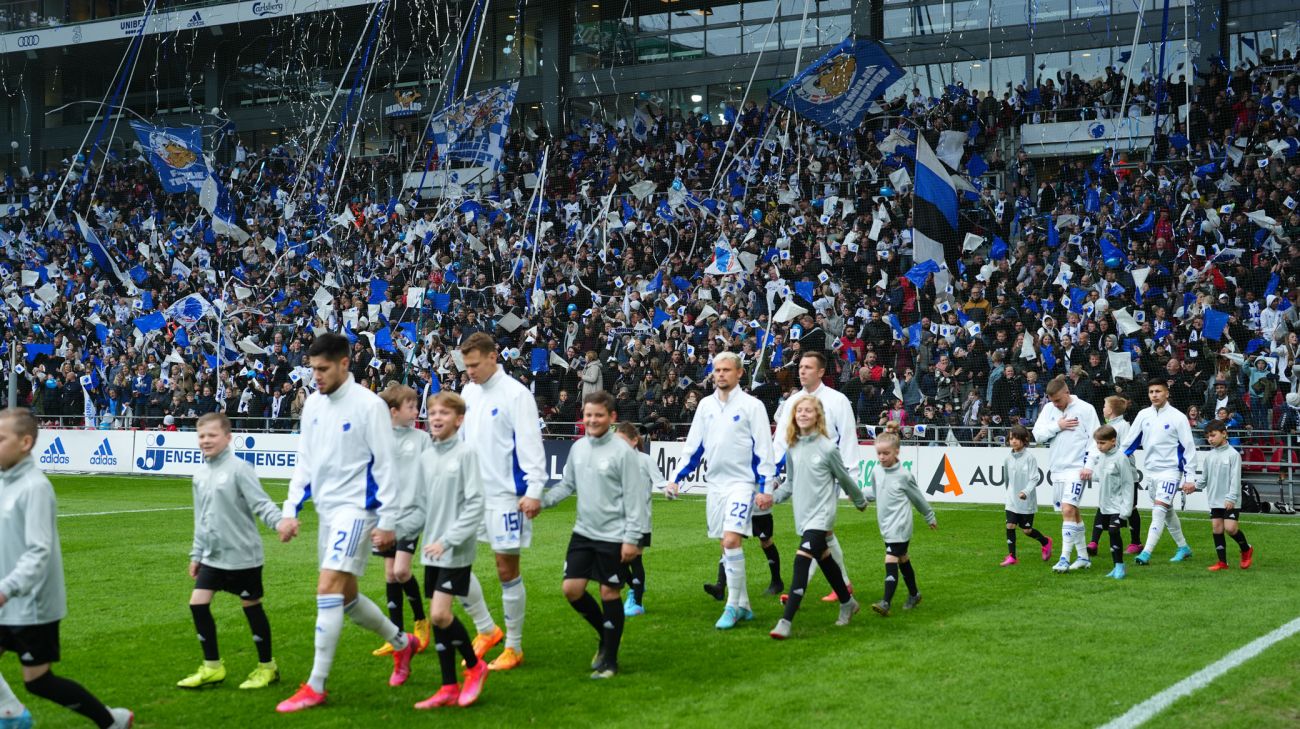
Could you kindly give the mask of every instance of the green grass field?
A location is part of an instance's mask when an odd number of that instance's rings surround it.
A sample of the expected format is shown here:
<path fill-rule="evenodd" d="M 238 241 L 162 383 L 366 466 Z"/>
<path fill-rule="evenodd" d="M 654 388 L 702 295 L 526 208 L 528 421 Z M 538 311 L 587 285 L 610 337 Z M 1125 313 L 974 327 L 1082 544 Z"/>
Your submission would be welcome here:
<path fill-rule="evenodd" d="M 1173 544 L 1166 538 L 1152 567 L 1131 569 L 1124 582 L 1108 580 L 1105 554 L 1090 573 L 1054 576 L 1022 537 L 1021 565 L 999 570 L 1004 551 L 1001 507 L 940 507 L 937 533 L 918 528 L 912 551 L 925 601 L 916 611 L 882 619 L 866 610 L 847 628 L 834 627 L 835 606 L 808 599 L 796 622 L 794 639 L 780 644 L 766 636 L 781 612 L 775 597 L 755 600 L 756 621 L 723 634 L 712 627 L 722 607 L 699 589 L 714 574 L 718 548 L 705 538 L 702 500 L 655 501 L 654 547 L 647 552 L 648 615 L 628 620 L 619 678 L 595 684 L 586 677 L 596 638 L 559 593 L 563 553 L 573 521 L 572 503 L 539 517 L 523 566 L 529 597 L 523 668 L 491 676 L 478 706 L 423 716 L 410 707 L 437 689 L 437 661 L 430 653 L 417 657 L 409 684 L 393 690 L 385 684 L 392 662 L 370 656 L 377 639 L 353 625 L 346 626 L 331 676 L 329 706 L 283 718 L 272 711 L 310 672 L 314 618 L 315 519 L 305 510 L 305 538 L 282 546 L 267 532 L 266 601 L 284 681 L 268 691 L 249 693 L 234 688 L 257 660 L 236 598 L 223 594 L 215 605 L 222 650 L 231 678 L 220 688 L 188 693 L 173 686 L 201 661 L 186 605 L 191 582 L 185 572 L 192 525 L 189 480 L 56 476 L 70 604 L 58 673 L 80 680 L 110 704 L 131 707 L 140 727 L 268 726 L 373 727 L 416 719 L 452 726 L 736 726 L 827 721 L 840 726 L 990 726 L 1086 727 L 1099 725 L 1251 640 L 1297 617 L 1300 574 L 1289 558 L 1300 550 L 1300 519 L 1250 514 L 1243 525 L 1259 553 L 1250 572 L 1206 573 L 1213 554 L 1208 519 L 1196 514 L 1184 520 L 1196 555 L 1190 563 L 1168 564 Z M 1150 727 L 1292 727 L 1300 723 L 1300 637 L 1291 637 L 1163 712 Z M 863 604 L 880 597 L 883 551 L 871 508 L 863 515 L 845 507 L 837 530 Z M 89 726 L 79 716 L 29 696 L 21 689 L 16 658 L 4 656 L 0 669 L 32 709 L 40 728 Z M 776 511 L 787 582 L 795 537 L 788 507 Z M 478 572 L 499 621 L 499 587 L 486 554 L 480 554 Z M 766 567 L 756 549 L 748 550 L 751 594 L 767 585 Z M 377 559 L 363 580 L 362 591 L 382 602 L 382 567 Z M 1060 518 L 1041 511 L 1038 527 L 1056 538 Z M 286 486 L 270 482 L 268 490 L 278 501 Z M 826 583 L 818 577 L 811 593 L 823 595 Z"/>

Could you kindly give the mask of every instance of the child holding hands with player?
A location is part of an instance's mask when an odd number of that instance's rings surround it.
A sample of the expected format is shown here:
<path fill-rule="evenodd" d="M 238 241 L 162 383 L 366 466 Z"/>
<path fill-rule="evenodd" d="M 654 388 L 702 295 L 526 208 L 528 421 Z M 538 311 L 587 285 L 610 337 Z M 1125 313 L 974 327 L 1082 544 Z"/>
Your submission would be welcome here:
<path fill-rule="evenodd" d="M 1009 553 L 999 566 L 1005 567 L 1017 564 L 1017 528 L 1022 529 L 1026 535 L 1036 540 L 1042 547 L 1041 554 L 1044 561 L 1050 560 L 1054 542 L 1032 526 L 1037 508 L 1037 490 L 1039 479 L 1037 460 L 1025 450 L 1031 436 L 1028 429 L 1021 424 L 1011 428 L 1008 439 L 1012 452 L 1004 462 L 1005 479 L 1007 488 L 1005 511 L 1006 541 Z"/>
<path fill-rule="evenodd" d="M 876 438 L 877 464 L 868 477 L 868 486 L 873 489 L 876 497 L 878 523 L 886 548 L 885 564 L 886 568 L 884 599 L 872 605 L 872 609 L 883 617 L 890 616 L 891 603 L 900 573 L 906 583 L 909 594 L 903 609 L 912 610 L 922 601 L 908 550 L 913 531 L 912 506 L 920 512 L 932 530 L 937 528 L 937 521 L 933 510 L 920 490 L 912 473 L 899 464 L 899 437 L 893 433 L 884 433 Z"/>

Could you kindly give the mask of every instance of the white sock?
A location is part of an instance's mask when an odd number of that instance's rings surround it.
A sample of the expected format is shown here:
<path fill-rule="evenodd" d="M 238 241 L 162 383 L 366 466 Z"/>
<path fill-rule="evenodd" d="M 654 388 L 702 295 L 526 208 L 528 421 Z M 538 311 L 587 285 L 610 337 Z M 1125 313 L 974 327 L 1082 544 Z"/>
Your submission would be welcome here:
<path fill-rule="evenodd" d="M 374 602 L 364 595 L 358 595 L 353 602 L 345 606 L 344 611 L 351 620 L 358 625 L 376 634 L 392 645 L 395 650 L 404 650 L 407 646 L 407 634 L 395 625 Z"/>
<path fill-rule="evenodd" d="M 317 596 L 318 610 L 315 635 L 315 657 L 308 683 L 316 692 L 325 691 L 325 682 L 329 675 L 343 624 L 344 610 L 342 594 L 323 594 Z"/>
<path fill-rule="evenodd" d="M 526 606 L 526 593 L 524 584 L 520 575 L 513 580 L 502 584 L 502 597 L 504 620 L 506 625 L 505 646 L 513 649 L 517 652 L 521 652 L 522 631 L 524 623 Z"/>
<path fill-rule="evenodd" d="M 845 563 L 843 551 L 835 535 L 831 535 L 827 543 L 832 557 L 840 569 L 846 586 L 852 583 L 849 577 Z"/>
<path fill-rule="evenodd" d="M 496 625 L 491 615 L 485 599 L 481 584 L 476 575 L 471 571 L 469 588 L 466 596 L 460 598 L 461 605 L 472 620 L 478 634 L 484 634 L 491 633 L 496 629 Z"/>
<path fill-rule="evenodd" d="M 22 714 L 25 709 L 24 705 L 18 699 L 2 676 L 0 676 L 0 718 L 13 718 Z"/>
<path fill-rule="evenodd" d="M 1062 544 L 1061 559 L 1068 562 L 1072 554 L 1073 546 L 1073 530 L 1071 522 L 1063 521 L 1061 531 Z"/>
<path fill-rule="evenodd" d="M 1086 534 L 1085 526 L 1083 522 L 1075 522 L 1072 524 L 1073 534 L 1072 541 L 1077 553 L 1077 558 L 1086 561 L 1090 561 L 1090 556 L 1087 552 L 1085 533 Z"/>
<path fill-rule="evenodd" d="M 727 604 L 739 608 L 749 609 L 750 605 L 747 592 L 745 558 L 742 548 L 724 549 L 725 573 L 728 591 Z"/>
<path fill-rule="evenodd" d="M 1181 548 L 1187 547 L 1187 542 L 1184 535 L 1180 519 L 1176 510 L 1171 506 L 1168 514 L 1166 527 L 1168 532 L 1178 546 Z"/>
<path fill-rule="evenodd" d="M 1143 546 L 1143 551 L 1149 554 L 1153 554 L 1164 530 L 1169 508 L 1158 504 L 1153 507 L 1151 514 L 1151 523 L 1146 540 Z"/>

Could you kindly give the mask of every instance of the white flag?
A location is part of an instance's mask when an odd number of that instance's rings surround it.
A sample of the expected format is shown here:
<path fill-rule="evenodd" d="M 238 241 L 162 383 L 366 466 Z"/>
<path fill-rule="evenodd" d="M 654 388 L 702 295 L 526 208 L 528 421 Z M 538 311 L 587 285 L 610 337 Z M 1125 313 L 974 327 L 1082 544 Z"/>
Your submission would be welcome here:
<path fill-rule="evenodd" d="M 1124 351 L 1107 351 L 1112 375 L 1112 380 L 1124 379 L 1133 380 L 1133 375 L 1132 362 L 1129 353 Z"/>

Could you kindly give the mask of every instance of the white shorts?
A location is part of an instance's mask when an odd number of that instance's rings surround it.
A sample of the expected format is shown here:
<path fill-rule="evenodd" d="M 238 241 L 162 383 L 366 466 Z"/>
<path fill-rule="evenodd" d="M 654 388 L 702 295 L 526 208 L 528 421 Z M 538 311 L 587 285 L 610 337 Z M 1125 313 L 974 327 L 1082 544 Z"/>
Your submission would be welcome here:
<path fill-rule="evenodd" d="M 494 553 L 509 554 L 518 554 L 522 548 L 527 548 L 531 545 L 532 523 L 518 508 L 517 502 L 512 503 L 502 501 L 494 503 L 488 503 L 484 511 L 484 521 L 478 536 L 479 541 L 487 545 Z"/>
<path fill-rule="evenodd" d="M 1059 472 L 1051 472 L 1055 509 L 1059 511 L 1065 503 L 1077 508 L 1082 501 L 1085 485 L 1081 478 L 1079 469 Z"/>
<path fill-rule="evenodd" d="M 725 532 L 734 532 L 750 538 L 753 534 L 752 525 L 754 494 L 753 486 L 748 484 L 735 484 L 727 486 L 710 485 L 706 499 L 706 504 L 709 539 L 721 539 Z"/>
<path fill-rule="evenodd" d="M 371 555 L 371 535 L 378 522 L 378 517 L 372 513 L 361 509 L 342 509 L 320 515 L 320 524 L 318 536 L 319 569 L 343 572 L 360 577 L 364 575 L 366 565 Z"/>
<path fill-rule="evenodd" d="M 1144 474 L 1143 486 L 1147 491 L 1153 503 L 1162 502 L 1168 505 L 1173 505 L 1175 496 L 1179 492 L 1182 483 L 1181 474 L 1174 472 L 1159 472 Z"/>

